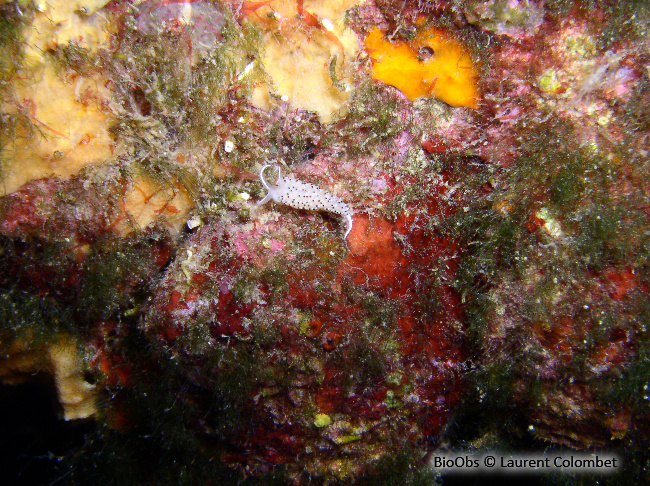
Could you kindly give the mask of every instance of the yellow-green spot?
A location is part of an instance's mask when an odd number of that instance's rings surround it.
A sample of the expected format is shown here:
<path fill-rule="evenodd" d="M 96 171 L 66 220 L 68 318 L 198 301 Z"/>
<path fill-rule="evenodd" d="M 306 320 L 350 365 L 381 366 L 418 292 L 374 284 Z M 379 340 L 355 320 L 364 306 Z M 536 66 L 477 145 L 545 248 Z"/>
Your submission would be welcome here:
<path fill-rule="evenodd" d="M 355 428 L 348 421 L 337 421 L 336 423 L 332 424 L 329 430 L 330 439 L 338 445 L 344 445 L 361 439 L 361 434 L 365 430 L 360 427 Z"/>
<path fill-rule="evenodd" d="M 268 387 L 262 389 L 261 392 L 262 397 L 267 397 L 275 395 L 280 391 L 277 387 Z"/>
<path fill-rule="evenodd" d="M 539 89 L 545 93 L 552 94 L 556 94 L 561 87 L 556 71 L 552 70 L 547 70 L 542 75 L 539 80 Z"/>
<path fill-rule="evenodd" d="M 356 434 L 350 434 L 348 435 L 338 436 L 333 439 L 336 444 L 340 445 L 344 445 L 361 439 L 361 436 Z"/>
<path fill-rule="evenodd" d="M 398 372 L 393 372 L 388 376 L 386 380 L 389 385 L 398 386 L 402 383 L 402 373 Z"/>
<path fill-rule="evenodd" d="M 389 408 L 394 408 L 399 406 L 400 402 L 399 398 L 395 396 L 395 394 L 392 390 L 388 390 L 386 396 L 384 400 L 384 404 Z"/>
<path fill-rule="evenodd" d="M 134 307 L 134 308 L 126 310 L 124 313 L 124 316 L 128 317 L 129 316 L 134 315 L 139 311 L 139 307 Z"/>
<path fill-rule="evenodd" d="M 586 36 L 576 36 L 572 37 L 568 37 L 566 40 L 566 47 L 569 52 L 581 57 L 592 56 L 596 51 L 596 47 L 593 41 L 590 37 Z"/>
<path fill-rule="evenodd" d="M 314 416 L 314 425 L 319 428 L 328 427 L 331 423 L 331 419 L 329 415 L 323 413 L 319 413 Z"/>
<path fill-rule="evenodd" d="M 310 324 L 312 317 L 310 314 L 301 312 L 299 315 L 298 321 L 299 325 L 299 332 L 303 335 L 309 333 L 311 329 Z"/>

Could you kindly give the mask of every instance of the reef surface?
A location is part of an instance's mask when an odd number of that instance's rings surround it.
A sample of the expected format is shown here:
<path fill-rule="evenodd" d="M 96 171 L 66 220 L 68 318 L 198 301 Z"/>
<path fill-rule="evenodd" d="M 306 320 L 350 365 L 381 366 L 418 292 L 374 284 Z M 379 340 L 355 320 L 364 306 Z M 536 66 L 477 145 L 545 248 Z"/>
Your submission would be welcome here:
<path fill-rule="evenodd" d="M 43 411 L 6 416 L 7 444 L 18 444 L 11 474 L 19 481 L 119 484 L 432 484 L 447 479 L 427 464 L 434 451 L 613 450 L 625 464 L 614 476 L 586 478 L 611 484 L 649 479 L 650 349 L 649 259 L 650 9 L 645 2 L 478 1 L 245 1 L 93 0 L 72 2 L 16 0 L 0 2 L 0 380 L 3 392 L 35 383 L 52 395 L 52 431 L 34 431 Z M 276 183 L 277 168 L 296 179 L 294 197 L 313 184 L 353 221 L 350 233 L 337 214 L 299 209 L 305 202 L 256 204 L 267 194 L 257 175 L 265 164 L 267 181 Z M 7 392 L 0 400 L 9 408 L 17 395 Z M 567 474 L 553 480 L 571 484 L 577 477 Z"/>

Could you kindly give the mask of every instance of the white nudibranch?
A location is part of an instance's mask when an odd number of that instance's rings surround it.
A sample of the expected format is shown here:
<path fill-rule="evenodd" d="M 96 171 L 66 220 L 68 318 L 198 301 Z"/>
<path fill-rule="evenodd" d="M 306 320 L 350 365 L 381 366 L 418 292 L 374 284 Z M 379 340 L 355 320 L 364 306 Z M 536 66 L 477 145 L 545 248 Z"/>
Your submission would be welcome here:
<path fill-rule="evenodd" d="M 263 185 L 268 191 L 267 195 L 257 204 L 264 204 L 270 200 L 287 205 L 294 208 L 309 210 L 319 210 L 331 212 L 338 214 L 345 218 L 347 225 L 347 229 L 344 235 L 346 239 L 352 228 L 352 209 L 339 198 L 313 184 L 300 181 L 290 176 L 282 177 L 278 166 L 278 176 L 277 183 L 274 185 L 265 180 L 264 175 L 265 169 L 272 166 L 268 164 L 262 167 L 259 174 L 260 179 Z"/>

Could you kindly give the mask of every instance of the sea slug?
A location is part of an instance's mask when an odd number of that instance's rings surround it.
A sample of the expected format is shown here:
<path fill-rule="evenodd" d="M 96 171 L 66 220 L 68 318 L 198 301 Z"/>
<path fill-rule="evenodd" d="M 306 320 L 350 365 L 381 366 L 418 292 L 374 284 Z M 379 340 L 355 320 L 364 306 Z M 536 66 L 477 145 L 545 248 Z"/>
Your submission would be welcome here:
<path fill-rule="evenodd" d="M 278 166 L 278 176 L 277 183 L 274 185 L 265 180 L 264 175 L 264 171 L 272 165 L 268 164 L 262 167 L 259 174 L 260 180 L 268 192 L 264 198 L 257 204 L 262 205 L 270 200 L 287 205 L 294 208 L 309 210 L 321 210 L 335 213 L 344 217 L 347 223 L 347 229 L 344 235 L 346 239 L 352 228 L 352 209 L 339 198 L 313 184 L 300 181 L 290 176 L 282 177 Z"/>

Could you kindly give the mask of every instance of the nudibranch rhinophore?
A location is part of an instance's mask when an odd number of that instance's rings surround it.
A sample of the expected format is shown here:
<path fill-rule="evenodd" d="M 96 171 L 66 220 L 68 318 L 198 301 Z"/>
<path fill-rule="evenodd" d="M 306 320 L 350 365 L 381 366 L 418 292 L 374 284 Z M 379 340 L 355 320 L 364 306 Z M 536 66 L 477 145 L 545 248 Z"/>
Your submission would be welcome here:
<path fill-rule="evenodd" d="M 347 204 L 337 197 L 313 184 L 300 181 L 290 176 L 282 177 L 279 166 L 277 183 L 274 185 L 265 180 L 264 175 L 265 169 L 272 166 L 268 164 L 262 167 L 259 174 L 260 180 L 268 192 L 264 198 L 258 202 L 258 206 L 264 204 L 270 200 L 287 205 L 294 208 L 309 210 L 321 210 L 335 213 L 345 218 L 347 225 L 347 229 L 344 235 L 346 239 L 352 228 L 352 211 Z"/>

